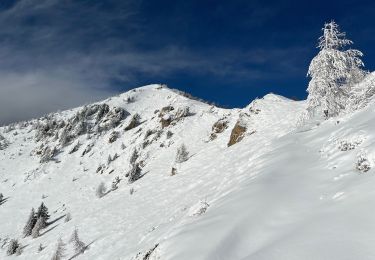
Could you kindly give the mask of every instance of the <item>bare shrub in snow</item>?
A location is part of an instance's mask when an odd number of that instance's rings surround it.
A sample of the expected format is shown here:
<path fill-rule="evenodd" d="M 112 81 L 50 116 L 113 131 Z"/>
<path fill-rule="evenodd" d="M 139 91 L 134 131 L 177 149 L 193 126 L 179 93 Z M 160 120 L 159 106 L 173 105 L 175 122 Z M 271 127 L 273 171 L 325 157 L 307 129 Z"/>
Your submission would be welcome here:
<path fill-rule="evenodd" d="M 183 143 L 180 147 L 178 147 L 175 160 L 176 163 L 182 163 L 188 160 L 189 158 L 189 152 L 188 152 L 186 147 Z"/>
<path fill-rule="evenodd" d="M 53 159 L 52 158 L 56 155 L 57 151 L 56 147 L 52 147 L 52 148 L 48 146 L 46 146 L 42 152 L 41 156 L 40 163 L 44 163 L 49 161 Z"/>
<path fill-rule="evenodd" d="M 21 246 L 18 241 L 17 239 L 12 239 L 9 243 L 8 245 L 7 252 L 6 252 L 8 256 L 16 254 L 17 249 Z"/>
<path fill-rule="evenodd" d="M 80 240 L 78 233 L 78 229 L 76 227 L 73 232 L 69 241 L 70 242 L 73 244 L 74 248 L 76 254 L 81 253 L 86 249 L 86 244 Z"/>
<path fill-rule="evenodd" d="M 171 174 L 171 176 L 173 176 L 177 174 L 177 169 L 174 167 L 172 167 Z"/>
<path fill-rule="evenodd" d="M 104 183 L 105 182 L 101 182 L 97 188 L 96 191 L 96 195 L 98 198 L 102 198 L 105 195 L 106 191 L 106 187 Z"/>

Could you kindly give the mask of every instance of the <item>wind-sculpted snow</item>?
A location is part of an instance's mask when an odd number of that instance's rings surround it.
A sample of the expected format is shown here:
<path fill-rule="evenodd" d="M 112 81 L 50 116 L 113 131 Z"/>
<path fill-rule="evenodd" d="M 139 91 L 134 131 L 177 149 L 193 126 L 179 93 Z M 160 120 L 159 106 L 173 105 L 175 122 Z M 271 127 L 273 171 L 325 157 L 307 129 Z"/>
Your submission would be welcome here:
<path fill-rule="evenodd" d="M 272 94 L 256 100 L 244 109 L 222 109 L 187 97 L 160 85 L 149 85 L 108 99 L 98 103 L 53 114 L 40 119 L 0 128 L 1 135 L 8 145 L 0 153 L 0 191 L 3 195 L 0 205 L 0 259 L 49 260 L 57 251 L 57 243 L 64 251 L 65 259 L 114 260 L 257 259 L 371 259 L 375 257 L 374 247 L 375 217 L 371 207 L 375 202 L 373 172 L 375 149 L 373 104 L 352 114 L 301 127 L 295 125 L 306 106 L 304 101 L 297 102 Z M 25 238 L 23 232 L 32 208 L 42 202 L 48 207 L 50 215 L 48 226 Z M 228 147 L 232 132 L 237 124 L 246 128 L 238 142 Z M 22 249 L 19 256 L 6 256 L 11 239 L 16 239 Z M 77 253 L 77 245 L 69 238 L 79 229 L 79 241 L 86 247 Z"/>

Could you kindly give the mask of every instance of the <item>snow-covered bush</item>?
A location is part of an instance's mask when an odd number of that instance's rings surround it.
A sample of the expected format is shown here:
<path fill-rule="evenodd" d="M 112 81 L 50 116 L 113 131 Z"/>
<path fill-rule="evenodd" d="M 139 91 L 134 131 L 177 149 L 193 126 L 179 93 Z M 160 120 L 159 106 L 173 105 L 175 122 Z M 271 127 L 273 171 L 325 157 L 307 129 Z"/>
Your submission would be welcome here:
<path fill-rule="evenodd" d="M 13 239 L 9 242 L 7 250 L 7 254 L 8 256 L 16 254 L 17 250 L 21 245 L 19 243 L 17 239 Z"/>
<path fill-rule="evenodd" d="M 188 160 L 189 158 L 189 152 L 188 152 L 186 147 L 185 144 L 182 144 L 181 146 L 177 148 L 177 151 L 175 161 L 177 163 L 182 163 Z"/>
<path fill-rule="evenodd" d="M 41 155 L 40 163 L 45 163 L 53 159 L 54 156 L 56 155 L 57 151 L 56 147 L 45 146 L 43 150 L 42 151 L 40 157 Z"/>
<path fill-rule="evenodd" d="M 369 171 L 371 168 L 371 164 L 366 154 L 362 153 L 360 155 L 359 153 L 356 163 L 356 169 L 359 171 L 364 173 L 365 172 Z"/>
<path fill-rule="evenodd" d="M 118 187 L 118 185 L 121 181 L 122 180 L 118 177 L 120 176 L 116 176 L 116 177 L 112 182 L 111 188 L 112 190 L 116 190 Z"/>
<path fill-rule="evenodd" d="M 106 193 L 106 187 L 104 183 L 105 182 L 101 182 L 97 188 L 96 191 L 96 195 L 98 198 L 102 198 Z"/>
<path fill-rule="evenodd" d="M 205 201 L 199 201 L 199 202 L 191 207 L 189 211 L 189 216 L 199 216 L 205 213 L 210 205 Z"/>
<path fill-rule="evenodd" d="M 139 153 L 138 153 L 137 149 L 134 149 L 130 157 L 130 163 L 131 165 L 135 164 L 135 163 L 139 157 Z"/>
<path fill-rule="evenodd" d="M 9 144 L 9 143 L 5 138 L 5 137 L 0 134 L 0 150 L 3 150 L 7 148 Z"/>
<path fill-rule="evenodd" d="M 109 143 L 111 143 L 115 142 L 118 138 L 120 134 L 118 131 L 113 131 L 110 135 L 109 139 L 108 140 Z"/>
<path fill-rule="evenodd" d="M 347 151 L 354 150 L 357 146 L 361 144 L 361 141 L 357 140 L 358 141 L 353 140 L 353 141 L 346 140 L 342 140 L 339 142 L 338 149 L 341 151 Z"/>
<path fill-rule="evenodd" d="M 323 34 L 319 39 L 319 45 L 320 51 L 317 56 L 313 58 L 309 67 L 308 74 L 311 78 L 307 91 L 309 92 L 307 100 L 308 104 L 308 113 L 309 117 L 314 117 L 325 118 L 338 115 L 345 107 L 348 97 L 348 93 L 351 87 L 363 79 L 365 73 L 362 69 L 363 63 L 360 58 L 364 55 L 360 51 L 352 49 L 344 50 L 345 46 L 352 44 L 352 41 L 345 38 L 345 33 L 339 31 L 338 25 L 333 21 L 324 25 Z"/>
<path fill-rule="evenodd" d="M 71 154 L 77 151 L 78 151 L 79 147 L 80 149 L 81 144 L 78 140 L 72 147 L 70 151 L 67 153 Z"/>

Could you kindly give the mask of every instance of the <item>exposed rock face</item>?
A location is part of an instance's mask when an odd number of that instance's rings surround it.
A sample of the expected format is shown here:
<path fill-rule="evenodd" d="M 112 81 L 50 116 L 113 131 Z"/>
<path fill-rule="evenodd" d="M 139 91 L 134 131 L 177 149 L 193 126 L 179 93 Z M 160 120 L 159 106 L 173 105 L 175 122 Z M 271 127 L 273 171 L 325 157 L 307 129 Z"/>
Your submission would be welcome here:
<path fill-rule="evenodd" d="M 243 138 L 247 129 L 246 127 L 242 125 L 240 121 L 237 121 L 237 122 L 233 129 L 232 130 L 229 142 L 228 143 L 228 147 L 233 145 L 241 141 Z"/>
<path fill-rule="evenodd" d="M 158 117 L 161 118 L 160 120 L 162 128 L 168 127 L 170 125 L 175 123 L 183 118 L 191 115 L 190 110 L 191 109 L 187 106 L 181 107 L 177 109 L 177 111 L 174 110 L 176 109 L 172 106 L 165 106 L 167 107 L 163 107 L 160 111 Z M 174 113 L 171 111 L 175 111 Z"/>
<path fill-rule="evenodd" d="M 127 127 L 126 126 L 124 130 L 127 131 L 132 129 L 136 127 L 140 124 L 140 118 L 139 114 L 135 114 L 135 116 L 134 114 L 130 122 Z"/>
<path fill-rule="evenodd" d="M 212 127 L 212 132 L 210 136 L 210 140 L 213 140 L 217 138 L 217 134 L 224 132 L 228 127 L 228 121 L 225 119 L 220 119 L 219 121 L 215 122 L 213 126 Z"/>

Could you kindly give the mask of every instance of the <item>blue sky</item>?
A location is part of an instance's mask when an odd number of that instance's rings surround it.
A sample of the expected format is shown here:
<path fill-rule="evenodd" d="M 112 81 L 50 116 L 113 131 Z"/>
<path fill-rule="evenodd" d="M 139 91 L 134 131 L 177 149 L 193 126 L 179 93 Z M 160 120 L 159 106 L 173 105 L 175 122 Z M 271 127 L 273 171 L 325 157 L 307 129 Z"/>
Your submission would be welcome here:
<path fill-rule="evenodd" d="M 375 27 L 373 20 L 375 4 L 370 1 L 220 1 L 187 1 L 93 0 L 1 0 L 0 8 L 0 124 L 29 118 L 93 101 L 150 83 L 165 83 L 171 87 L 181 89 L 201 98 L 229 107 L 243 107 L 256 97 L 272 92 L 289 97 L 305 98 L 308 80 L 306 74 L 309 63 L 317 52 L 316 45 L 324 22 L 334 19 L 354 42 L 354 47 L 360 49 L 365 55 L 363 59 L 368 70 L 372 71 L 375 63 L 374 37 Z"/>

